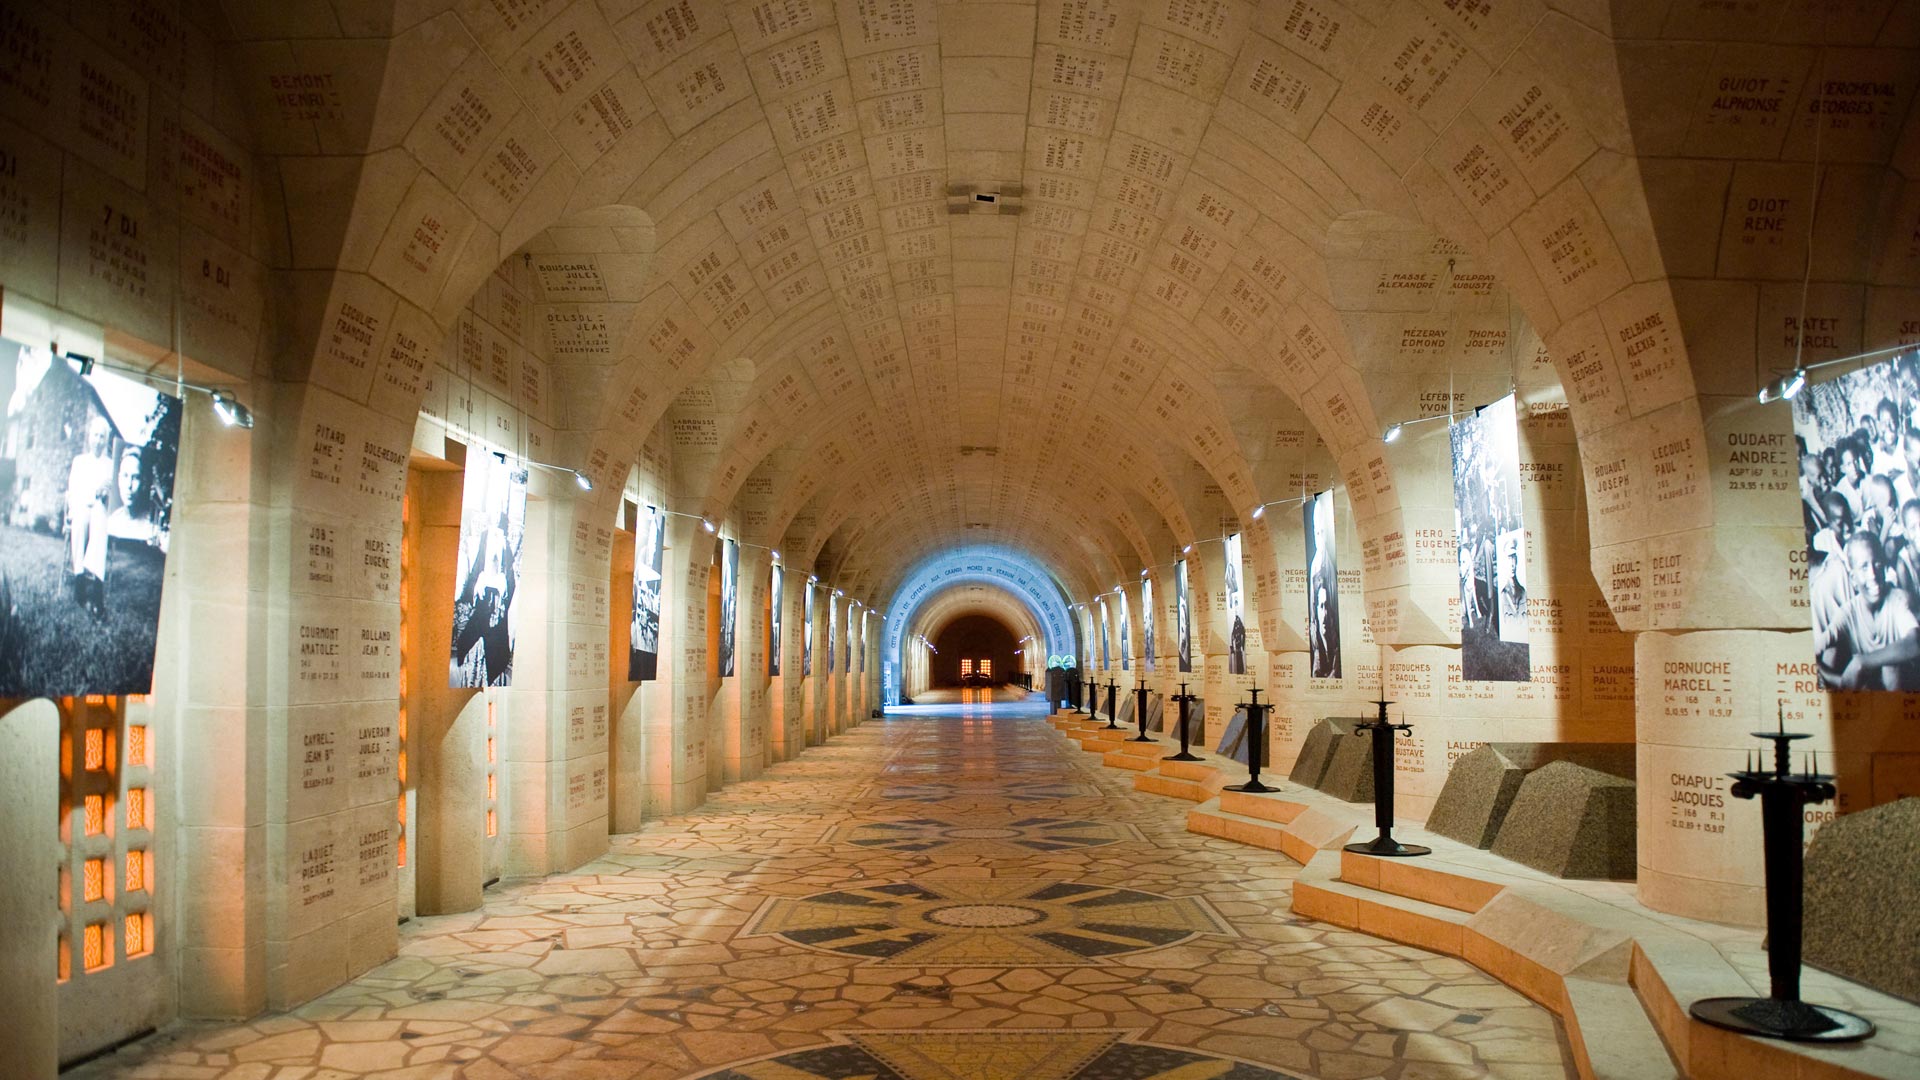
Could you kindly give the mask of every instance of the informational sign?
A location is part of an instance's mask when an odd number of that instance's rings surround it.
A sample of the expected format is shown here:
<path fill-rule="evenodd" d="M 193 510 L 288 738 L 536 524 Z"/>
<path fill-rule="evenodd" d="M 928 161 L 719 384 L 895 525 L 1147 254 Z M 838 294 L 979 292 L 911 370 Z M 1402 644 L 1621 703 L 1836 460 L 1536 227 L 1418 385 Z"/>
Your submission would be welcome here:
<path fill-rule="evenodd" d="M 1155 648 L 1155 613 L 1152 580 L 1143 578 L 1141 584 L 1141 601 L 1143 617 L 1143 655 L 1144 669 L 1148 672 L 1154 672 L 1156 663 Z"/>
<path fill-rule="evenodd" d="M 1920 611 L 1920 426 L 1914 411 L 1920 400 L 1920 359 L 1912 352 L 1811 387 L 1793 399 L 1793 421 L 1800 456 L 1800 488 L 1809 564 L 1808 593 L 1820 683 L 1831 690 L 1920 690 L 1920 633 L 1915 612 Z"/>
<path fill-rule="evenodd" d="M 665 514 L 654 507 L 647 505 L 640 514 L 636 526 L 628 680 L 647 681 L 657 678 L 660 645 L 663 556 Z"/>
<path fill-rule="evenodd" d="M 1245 605 L 1246 591 L 1243 584 L 1242 541 L 1240 534 L 1236 533 L 1225 537 L 1223 545 L 1223 581 L 1225 608 L 1230 622 L 1228 645 L 1228 674 L 1246 674 L 1246 620 Z"/>
<path fill-rule="evenodd" d="M 734 539 L 725 539 L 722 547 L 721 570 L 720 624 L 718 634 L 720 677 L 733 677 L 735 673 L 739 579 L 739 545 Z"/>
<path fill-rule="evenodd" d="M 782 613 L 784 574 L 782 565 L 777 562 L 772 564 L 769 597 L 768 677 L 779 677 L 781 673 L 782 645 Z"/>
<path fill-rule="evenodd" d="M 1528 630 L 1527 553 L 1519 475 L 1515 398 L 1510 395 L 1478 409 L 1473 416 L 1450 426 L 1460 598 L 1462 679 L 1469 681 L 1527 682 L 1531 680 Z"/>
<path fill-rule="evenodd" d="M 511 685 L 515 635 L 511 609 L 517 588 L 525 528 L 526 474 L 523 467 L 500 454 L 472 447 L 465 470 L 450 667 L 450 686 L 457 688 L 505 687 Z"/>
<path fill-rule="evenodd" d="M 0 421 L 0 623 L 0 698 L 148 693 L 151 689 L 182 415 L 182 400 L 95 366 L 89 371 L 48 351 L 0 338 L 0 398 L 6 410 Z M 350 647 L 339 628 L 320 628 L 327 632 L 299 646 L 342 653 Z"/>
<path fill-rule="evenodd" d="M 1308 636 L 1310 672 L 1313 678 L 1340 678 L 1342 674 L 1342 657 L 1339 618 L 1337 550 L 1333 493 L 1328 489 L 1308 498 L 1303 505 L 1308 601 Z"/>
<path fill-rule="evenodd" d="M 1177 669 L 1179 673 L 1190 673 L 1194 670 L 1192 664 L 1192 647 L 1190 593 L 1188 563 L 1185 559 L 1175 562 Z"/>

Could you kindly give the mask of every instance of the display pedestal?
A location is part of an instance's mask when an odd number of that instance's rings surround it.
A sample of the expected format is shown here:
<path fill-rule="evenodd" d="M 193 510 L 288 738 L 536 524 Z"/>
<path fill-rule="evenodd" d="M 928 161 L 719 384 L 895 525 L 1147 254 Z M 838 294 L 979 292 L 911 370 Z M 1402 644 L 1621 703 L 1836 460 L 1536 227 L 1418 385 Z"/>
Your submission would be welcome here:
<path fill-rule="evenodd" d="M 1412 727 L 1406 723 L 1394 724 L 1388 720 L 1387 707 L 1393 702 L 1376 700 L 1379 712 L 1377 720 L 1356 725 L 1355 734 L 1369 732 L 1373 739 L 1372 760 L 1375 818 L 1378 834 L 1373 841 L 1345 845 L 1343 851 L 1385 857 L 1410 857 L 1431 854 L 1431 849 L 1423 846 L 1402 844 L 1392 837 L 1395 795 L 1394 754 L 1394 738 L 1396 733 L 1410 733 Z"/>
<path fill-rule="evenodd" d="M 1253 687 L 1250 691 L 1250 700 L 1242 705 L 1247 711 L 1246 741 L 1250 773 L 1249 780 L 1243 784 L 1227 786 L 1224 790 L 1246 793 L 1272 793 L 1282 789 L 1266 785 L 1259 780 L 1264 753 L 1265 713 L 1272 706 L 1258 701 L 1259 690 Z"/>
<path fill-rule="evenodd" d="M 1104 729 L 1121 730 L 1117 722 L 1117 681 L 1110 680 L 1107 689 L 1107 723 Z"/>
<path fill-rule="evenodd" d="M 1785 732 L 1783 726 L 1774 733 L 1754 732 L 1754 736 L 1773 742 L 1774 767 L 1763 769 L 1764 761 L 1750 761 L 1748 769 L 1728 775 L 1735 781 L 1730 791 L 1736 798 L 1761 800 L 1770 992 L 1768 997 L 1721 997 L 1698 1000 L 1688 1010 L 1695 1019 L 1717 1027 L 1756 1036 L 1806 1042 L 1853 1042 L 1871 1037 L 1877 1030 L 1870 1020 L 1838 1009 L 1803 1002 L 1799 996 L 1803 941 L 1804 807 L 1831 800 L 1835 793 L 1832 775 L 1820 774 L 1810 755 L 1806 772 L 1792 775 L 1789 768 L 1789 746 L 1808 734 Z"/>
<path fill-rule="evenodd" d="M 1190 706 L 1198 697 L 1187 692 L 1187 683 L 1181 682 L 1179 693 L 1173 696 L 1173 700 L 1178 704 L 1178 734 L 1181 748 L 1177 754 L 1164 757 L 1162 760 L 1196 762 L 1204 759 L 1189 752 L 1189 724 Z"/>
<path fill-rule="evenodd" d="M 1143 681 L 1134 691 L 1136 698 L 1136 717 L 1138 724 L 1138 735 L 1130 741 L 1139 742 L 1153 742 L 1152 737 L 1147 734 L 1148 714 L 1148 689 Z"/>

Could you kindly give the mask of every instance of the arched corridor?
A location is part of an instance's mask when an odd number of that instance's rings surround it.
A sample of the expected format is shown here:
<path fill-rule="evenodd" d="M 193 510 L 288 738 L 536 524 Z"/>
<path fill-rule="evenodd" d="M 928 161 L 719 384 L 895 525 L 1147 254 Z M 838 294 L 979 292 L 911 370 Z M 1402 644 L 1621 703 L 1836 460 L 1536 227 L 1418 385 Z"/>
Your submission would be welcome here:
<path fill-rule="evenodd" d="M 1911 932 L 1920 791 L 1920 3 L 1909 0 L 92 0 L 0 5 L 0 1079 L 119 1075 L 220 1080 L 526 1080 L 533 1077 L 1292 1077 L 1298 1080 L 1920 1077 L 1920 940 Z M 1880 1028 L 1847 1046 L 1748 1037 L 1690 1012 L 1703 999 L 1785 994 L 1792 983 Z M 1433 851 L 1401 860 L 1345 850 L 1389 823 Z"/>

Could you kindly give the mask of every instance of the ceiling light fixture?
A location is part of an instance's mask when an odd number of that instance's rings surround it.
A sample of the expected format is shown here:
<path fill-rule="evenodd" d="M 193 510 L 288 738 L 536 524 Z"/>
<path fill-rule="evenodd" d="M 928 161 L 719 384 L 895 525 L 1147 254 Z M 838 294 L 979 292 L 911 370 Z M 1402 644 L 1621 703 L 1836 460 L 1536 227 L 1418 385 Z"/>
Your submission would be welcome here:
<path fill-rule="evenodd" d="M 254 425 L 254 420 L 250 411 L 226 390 L 214 390 L 211 394 L 213 408 L 216 415 L 225 426 L 251 429 Z M 91 360 L 86 366 L 91 367 Z"/>
<path fill-rule="evenodd" d="M 1394 423 L 1387 428 L 1383 435 L 1383 442 L 1387 444 L 1392 444 L 1399 438 L 1403 428 L 1402 423 Z"/>

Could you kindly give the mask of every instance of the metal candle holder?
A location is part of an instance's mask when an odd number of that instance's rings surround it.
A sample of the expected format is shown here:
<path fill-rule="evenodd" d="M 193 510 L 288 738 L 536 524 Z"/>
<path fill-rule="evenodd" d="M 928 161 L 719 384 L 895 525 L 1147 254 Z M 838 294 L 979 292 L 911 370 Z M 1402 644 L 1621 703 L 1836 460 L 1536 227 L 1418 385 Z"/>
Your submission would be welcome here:
<path fill-rule="evenodd" d="M 1136 717 L 1138 724 L 1138 735 L 1130 741 L 1141 742 L 1153 742 L 1152 737 L 1147 734 L 1148 715 L 1148 689 L 1143 680 L 1134 690 L 1136 698 Z"/>
<path fill-rule="evenodd" d="M 1691 1016 L 1707 1024 L 1745 1034 L 1793 1041 L 1837 1043 L 1864 1040 L 1877 1032 L 1872 1021 L 1840 1009 L 1802 1002 L 1800 995 L 1803 930 L 1804 846 L 1803 808 L 1835 797 L 1834 776 L 1817 772 L 1817 759 L 1809 754 L 1806 771 L 1793 775 L 1789 765 L 1789 744 L 1810 735 L 1785 731 L 1783 711 L 1775 732 L 1752 732 L 1755 737 L 1773 742 L 1773 764 L 1770 769 L 1750 754 L 1746 770 L 1727 774 L 1735 781 L 1730 794 L 1739 799 L 1759 798 L 1762 815 L 1770 994 L 1766 997 L 1720 997 L 1698 1000 L 1689 1009 Z"/>
<path fill-rule="evenodd" d="M 1224 790 L 1248 793 L 1269 793 L 1281 790 L 1264 784 L 1259 780 L 1264 747 L 1265 712 L 1272 706 L 1258 701 L 1259 689 L 1251 688 L 1249 701 L 1241 704 L 1247 711 L 1246 739 L 1249 752 L 1250 777 L 1244 784 L 1227 786 Z"/>
<path fill-rule="evenodd" d="M 1392 703 L 1383 697 L 1375 702 L 1379 711 L 1378 719 L 1356 725 L 1355 733 L 1370 732 L 1373 739 L 1373 758 L 1372 762 L 1377 836 L 1373 841 L 1345 845 L 1343 851 L 1386 857 L 1410 857 L 1431 854 L 1431 849 L 1425 846 L 1402 844 L 1392 837 L 1395 796 L 1395 777 L 1393 765 L 1395 733 L 1411 733 L 1411 725 L 1404 723 L 1394 724 L 1388 720 L 1387 707 Z"/>
<path fill-rule="evenodd" d="M 1117 710 L 1116 706 L 1117 690 L 1117 682 L 1110 679 L 1107 689 L 1107 711 L 1108 721 L 1104 729 L 1121 730 L 1120 725 L 1117 724 Z"/>
<path fill-rule="evenodd" d="M 1078 714 L 1087 712 L 1087 700 L 1081 689 L 1081 681 L 1075 677 L 1070 680 L 1072 688 L 1072 693 L 1074 712 Z"/>
<path fill-rule="evenodd" d="M 1098 718 L 1098 688 L 1097 679 L 1090 674 L 1086 682 L 1087 688 L 1087 711 L 1090 716 L 1096 719 Z"/>
<path fill-rule="evenodd" d="M 1181 682 L 1180 692 L 1171 699 L 1178 704 L 1178 722 L 1180 749 L 1177 754 L 1168 756 L 1162 759 L 1170 761 L 1200 761 L 1204 759 L 1189 752 L 1189 716 L 1191 703 L 1197 700 L 1197 696 L 1187 692 L 1187 683 Z"/>

